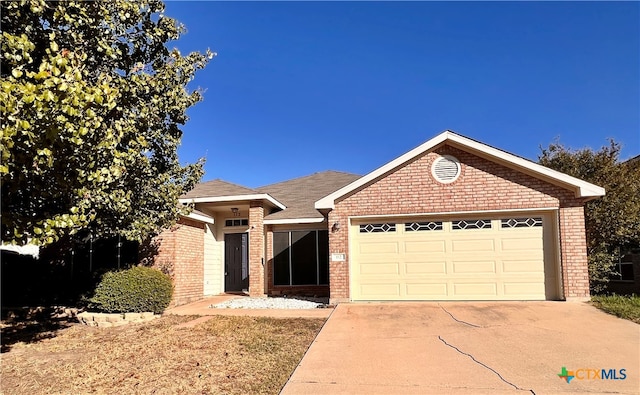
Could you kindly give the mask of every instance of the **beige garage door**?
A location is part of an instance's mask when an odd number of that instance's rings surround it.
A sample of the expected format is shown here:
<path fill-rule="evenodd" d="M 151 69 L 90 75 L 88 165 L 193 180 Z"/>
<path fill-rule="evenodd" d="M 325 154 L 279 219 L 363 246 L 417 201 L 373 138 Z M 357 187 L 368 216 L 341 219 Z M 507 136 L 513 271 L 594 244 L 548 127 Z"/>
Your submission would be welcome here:
<path fill-rule="evenodd" d="M 430 219 L 386 219 L 353 221 L 351 228 L 351 299 L 356 300 L 543 300 L 551 297 L 553 290 L 544 291 L 555 283 L 553 265 L 547 264 L 547 278 L 545 278 L 544 226 L 547 221 L 544 215 L 507 215 L 499 217 L 477 217 L 436 220 Z"/>

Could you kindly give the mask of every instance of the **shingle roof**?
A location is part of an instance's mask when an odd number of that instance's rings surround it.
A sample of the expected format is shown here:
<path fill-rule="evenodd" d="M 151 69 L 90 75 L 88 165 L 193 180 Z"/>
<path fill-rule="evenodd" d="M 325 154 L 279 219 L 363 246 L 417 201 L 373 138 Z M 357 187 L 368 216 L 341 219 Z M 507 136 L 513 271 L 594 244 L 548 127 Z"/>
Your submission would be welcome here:
<path fill-rule="evenodd" d="M 335 171 L 325 171 L 298 178 L 257 188 L 255 189 L 262 193 L 267 193 L 288 207 L 284 210 L 265 216 L 265 220 L 301 219 L 302 218 L 323 218 L 322 214 L 317 211 L 314 207 L 315 201 L 337 190 L 361 177 L 355 174 Z"/>
<path fill-rule="evenodd" d="M 260 192 L 253 189 L 245 187 L 218 179 L 217 179 L 198 184 L 190 191 L 180 197 L 182 198 L 196 198 L 201 197 L 224 196 L 229 196 L 252 195 Z"/>

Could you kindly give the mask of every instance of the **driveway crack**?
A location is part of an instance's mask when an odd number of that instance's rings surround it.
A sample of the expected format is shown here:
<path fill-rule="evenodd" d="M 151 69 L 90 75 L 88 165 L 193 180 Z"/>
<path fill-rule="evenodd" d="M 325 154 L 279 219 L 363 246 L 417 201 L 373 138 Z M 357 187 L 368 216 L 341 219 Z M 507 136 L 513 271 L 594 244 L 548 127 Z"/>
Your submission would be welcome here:
<path fill-rule="evenodd" d="M 471 359 L 476 363 L 480 365 L 489 370 L 495 374 L 505 383 L 513 387 L 517 390 L 524 391 L 528 391 L 532 394 L 535 395 L 535 392 L 531 389 L 525 389 L 518 386 L 506 380 L 499 372 L 487 365 L 482 362 L 477 360 L 474 356 L 461 350 L 460 349 L 444 340 L 441 336 L 438 336 L 438 339 L 447 346 L 454 349 L 459 353 L 467 356 Z"/>
<path fill-rule="evenodd" d="M 480 328 L 482 328 L 482 326 L 477 325 L 461 320 L 457 319 L 454 315 L 447 310 L 441 305 L 438 302 L 438 306 L 454 320 L 457 322 L 473 327 Z"/>

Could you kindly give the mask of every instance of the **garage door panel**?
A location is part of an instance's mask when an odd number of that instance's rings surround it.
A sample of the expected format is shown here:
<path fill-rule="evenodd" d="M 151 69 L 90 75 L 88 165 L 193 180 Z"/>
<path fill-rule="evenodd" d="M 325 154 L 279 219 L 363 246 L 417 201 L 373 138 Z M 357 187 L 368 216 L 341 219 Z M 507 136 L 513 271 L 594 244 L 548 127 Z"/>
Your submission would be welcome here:
<path fill-rule="evenodd" d="M 381 263 L 364 263 L 360 265 L 360 273 L 366 275 L 384 274 L 388 275 L 389 274 L 399 274 L 399 262 L 390 263 L 386 262 Z"/>
<path fill-rule="evenodd" d="M 540 234 L 540 237 L 530 238 L 501 238 L 501 244 L 502 250 L 507 251 L 541 251 L 543 246 L 543 240 Z"/>
<path fill-rule="evenodd" d="M 440 262 L 409 262 L 405 263 L 405 272 L 407 275 L 430 274 L 446 274 L 446 264 L 445 260 Z"/>
<path fill-rule="evenodd" d="M 491 251 L 495 251 L 495 244 L 493 239 L 482 239 L 478 240 L 468 239 L 453 239 L 452 242 L 452 253 L 461 252 L 470 252 Z"/>
<path fill-rule="evenodd" d="M 496 261 L 481 261 L 477 262 L 469 261 L 458 262 L 454 261 L 453 264 L 453 273 L 485 273 L 496 274 Z"/>
<path fill-rule="evenodd" d="M 508 273 L 540 273 L 544 277 L 544 273 L 539 260 L 529 260 L 525 261 L 523 260 L 515 261 L 511 261 L 503 260 L 502 265 L 503 272 Z"/>
<path fill-rule="evenodd" d="M 396 298 L 400 296 L 400 283 L 390 284 L 387 283 L 383 284 L 378 284 L 374 283 L 372 284 L 362 284 L 360 287 L 361 295 L 365 298 L 370 298 L 373 300 L 383 299 L 386 297 L 396 297 Z"/>
<path fill-rule="evenodd" d="M 395 254 L 399 252 L 399 247 L 398 242 L 382 242 L 379 241 L 375 242 L 364 242 L 360 243 L 359 250 L 360 254 L 364 255 L 371 254 Z"/>
<path fill-rule="evenodd" d="M 520 298 L 526 297 L 530 300 L 543 300 L 540 295 L 544 295 L 545 290 L 544 283 L 508 282 L 503 284 L 504 296 L 512 296 Z"/>
<path fill-rule="evenodd" d="M 406 283 L 406 297 L 413 298 L 420 297 L 423 295 L 427 295 L 435 299 L 446 298 L 448 294 L 448 287 L 447 283 L 440 282 L 442 283 Z"/>
<path fill-rule="evenodd" d="M 446 243 L 441 240 L 435 240 L 433 241 L 406 241 L 404 244 L 406 254 L 407 253 L 429 253 L 446 252 Z"/>
<path fill-rule="evenodd" d="M 520 214 L 517 227 L 502 227 L 505 218 L 496 217 L 490 220 L 484 215 L 482 228 L 454 229 L 453 220 L 442 220 L 437 230 L 424 230 L 410 224 L 429 223 L 433 219 L 417 218 L 404 221 L 400 219 L 384 220 L 395 225 L 395 231 L 373 233 L 359 233 L 359 222 L 354 223 L 351 241 L 351 295 L 353 300 L 544 300 L 550 293 L 547 288 L 556 284 L 555 264 L 548 259 L 544 249 L 549 244 L 542 238 L 554 235 L 549 229 L 543 230 L 540 220 L 533 226 L 524 226 L 526 218 Z M 460 219 L 471 225 L 475 223 L 473 217 Z"/>
<path fill-rule="evenodd" d="M 481 300 L 484 298 L 489 298 L 493 299 L 497 294 L 497 284 L 492 282 L 472 282 L 468 283 L 453 283 L 453 296 L 463 296 L 467 297 L 471 299 L 476 299 Z"/>

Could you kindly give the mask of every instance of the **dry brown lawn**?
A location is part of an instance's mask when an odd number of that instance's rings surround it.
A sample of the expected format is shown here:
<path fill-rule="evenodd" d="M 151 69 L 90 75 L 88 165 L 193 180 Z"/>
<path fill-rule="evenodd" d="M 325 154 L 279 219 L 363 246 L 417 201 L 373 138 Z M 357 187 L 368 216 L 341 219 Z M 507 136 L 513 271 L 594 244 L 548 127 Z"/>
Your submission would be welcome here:
<path fill-rule="evenodd" d="M 198 317 L 165 316 L 151 322 L 111 328 L 95 328 L 75 324 L 59 330 L 50 337 L 30 343 L 16 342 L 1 355 L 1 394 L 186 394 L 277 394 L 286 382 L 325 321 L 324 319 L 286 319 L 216 316 L 193 327 L 181 328 L 177 326 Z M 2 330 L 6 334 L 11 328 L 5 323 Z"/>

